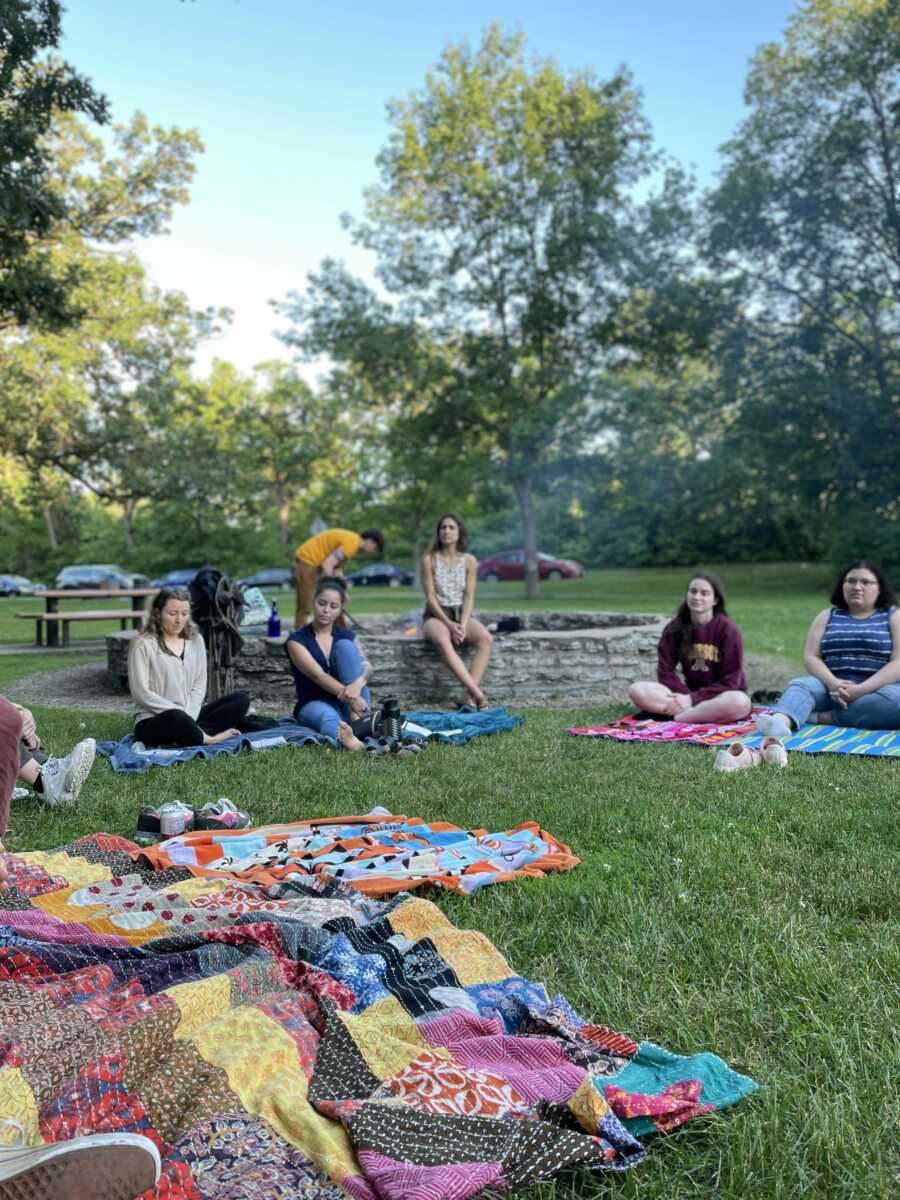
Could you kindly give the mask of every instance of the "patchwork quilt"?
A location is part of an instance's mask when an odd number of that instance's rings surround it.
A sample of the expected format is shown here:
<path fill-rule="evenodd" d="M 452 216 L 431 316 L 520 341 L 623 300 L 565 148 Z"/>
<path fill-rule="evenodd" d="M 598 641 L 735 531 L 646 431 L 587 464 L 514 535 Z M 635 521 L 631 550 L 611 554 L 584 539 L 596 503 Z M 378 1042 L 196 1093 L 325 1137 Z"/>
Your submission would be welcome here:
<path fill-rule="evenodd" d="M 18 1123 L 30 1143 L 57 1141 L 92 1132 L 138 1131 L 158 1144 L 164 1175 L 143 1200 L 457 1200 L 509 1191 L 575 1166 L 597 1171 L 626 1169 L 642 1160 L 644 1132 L 668 1130 L 747 1095 L 756 1085 L 708 1052 L 685 1058 L 581 1018 L 563 998 L 520 976 L 480 932 L 455 928 L 434 904 L 406 894 L 382 902 L 318 878 L 261 886 L 193 875 L 181 867 L 154 873 L 135 864 L 133 843 L 100 833 L 48 852 L 9 856 L 11 878 L 0 897 L 0 1118 Z"/>
<path fill-rule="evenodd" d="M 707 745 L 713 745 L 738 738 L 743 739 L 755 729 L 755 712 L 764 710 L 754 710 L 753 714 L 743 721 L 726 724 L 706 724 L 690 723 L 667 719 L 650 718 L 627 715 L 606 724 L 586 727 L 570 727 L 565 731 L 577 736 L 600 737 L 620 741 L 679 742 Z"/>
<path fill-rule="evenodd" d="M 525 822 L 508 831 L 465 830 L 451 824 L 393 815 L 382 809 L 367 815 L 306 821 L 232 832 L 195 832 L 177 836 L 142 852 L 156 868 L 184 867 L 194 875 L 212 875 L 268 885 L 287 879 L 301 880 L 312 877 L 342 882 L 369 895 L 384 895 L 429 886 L 470 894 L 484 886 L 516 878 L 572 869 L 580 862 L 568 847 L 534 822 Z"/>

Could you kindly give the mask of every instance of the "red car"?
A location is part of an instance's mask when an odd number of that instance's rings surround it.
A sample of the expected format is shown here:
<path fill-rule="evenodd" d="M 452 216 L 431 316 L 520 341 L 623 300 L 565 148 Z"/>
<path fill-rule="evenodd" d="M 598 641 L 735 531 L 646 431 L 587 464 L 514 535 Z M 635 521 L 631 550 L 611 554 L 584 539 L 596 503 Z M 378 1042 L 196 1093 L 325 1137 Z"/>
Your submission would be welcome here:
<path fill-rule="evenodd" d="M 478 579 L 488 582 L 515 580 L 523 580 L 525 575 L 525 558 L 523 550 L 502 551 L 487 558 L 480 563 L 478 569 Z M 584 572 L 582 565 L 574 560 L 560 559 L 538 552 L 537 557 L 539 578 L 554 580 L 580 578 Z"/>

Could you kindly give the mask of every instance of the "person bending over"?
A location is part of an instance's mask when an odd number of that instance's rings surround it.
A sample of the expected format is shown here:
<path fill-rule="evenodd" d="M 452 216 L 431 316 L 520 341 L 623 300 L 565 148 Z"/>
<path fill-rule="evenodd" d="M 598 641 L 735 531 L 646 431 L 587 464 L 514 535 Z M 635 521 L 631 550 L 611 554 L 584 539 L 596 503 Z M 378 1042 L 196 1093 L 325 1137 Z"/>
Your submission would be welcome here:
<path fill-rule="evenodd" d="M 76 745 L 66 757 L 52 756 L 43 749 L 34 717 L 29 709 L 13 704 L 22 716 L 22 730 L 18 745 L 19 762 L 18 777 L 29 786 L 50 805 L 75 803 L 94 762 L 96 749 L 95 739 L 85 738 Z"/>
<path fill-rule="evenodd" d="M 467 550 L 466 530 L 462 519 L 453 513 L 446 513 L 438 520 L 432 547 L 422 558 L 421 574 L 426 600 L 423 622 L 423 635 L 435 644 L 443 661 L 465 688 L 469 701 L 478 709 L 489 708 L 489 702 L 480 686 L 491 656 L 493 640 L 489 631 L 472 615 L 477 575 L 477 560 Z M 475 655 L 469 669 L 458 652 L 465 643 L 475 647 Z"/>
<path fill-rule="evenodd" d="M 265 720 L 247 716 L 251 698 L 245 691 L 236 691 L 207 704 L 203 703 L 207 686 L 207 655 L 202 637 L 191 619 L 190 598 L 186 588 L 162 588 L 153 599 L 145 626 L 131 644 L 128 657 L 129 690 L 138 708 L 135 719 L 134 737 L 148 747 L 184 747 L 216 743 L 265 726 Z"/>
<path fill-rule="evenodd" d="M 366 669 L 352 630 L 341 627 L 338 623 L 343 614 L 346 598 L 343 580 L 324 576 L 315 586 L 312 621 L 292 633 L 285 644 L 294 680 L 297 699 L 293 715 L 299 723 L 327 736 L 348 750 L 361 750 L 365 746 L 353 733 L 348 722 L 363 715 L 370 708 L 370 696 L 366 681 Z"/>
<path fill-rule="evenodd" d="M 317 581 L 325 577 L 341 577 L 343 573 L 343 563 L 359 555 L 373 555 L 383 553 L 384 540 L 380 531 L 372 529 L 360 533 L 340 528 L 326 529 L 303 543 L 295 551 L 294 572 L 296 595 L 295 628 L 299 629 L 310 619 Z"/>
<path fill-rule="evenodd" d="M 804 663 L 808 674 L 791 680 L 775 707 L 776 711 L 757 718 L 758 731 L 783 738 L 808 720 L 847 727 L 892 730 L 900 728 L 900 614 L 893 591 L 879 566 L 867 559 L 857 559 L 840 573 L 830 598 L 831 604 L 814 618 L 805 640 Z"/>
<path fill-rule="evenodd" d="M 663 632 L 657 650 L 657 681 L 638 681 L 629 688 L 629 698 L 639 709 L 690 723 L 725 723 L 745 718 L 752 708 L 743 667 L 743 648 L 740 628 L 727 616 L 724 591 L 720 580 L 714 574 L 699 574 L 690 580 L 685 599 Z"/>

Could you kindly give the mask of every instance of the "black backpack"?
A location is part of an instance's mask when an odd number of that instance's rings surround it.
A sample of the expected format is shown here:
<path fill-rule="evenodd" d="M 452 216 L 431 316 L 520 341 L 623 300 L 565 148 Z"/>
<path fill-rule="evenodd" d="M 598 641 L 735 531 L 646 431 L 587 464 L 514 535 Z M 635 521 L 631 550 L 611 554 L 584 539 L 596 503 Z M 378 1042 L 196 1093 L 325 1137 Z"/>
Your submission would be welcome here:
<path fill-rule="evenodd" d="M 242 648 L 243 643 L 239 630 L 245 607 L 242 590 L 234 584 L 216 567 L 206 566 L 197 572 L 189 587 L 192 615 L 200 630 L 206 646 L 208 659 L 208 680 L 207 695 L 209 699 L 215 699 L 233 690 L 233 661 Z"/>

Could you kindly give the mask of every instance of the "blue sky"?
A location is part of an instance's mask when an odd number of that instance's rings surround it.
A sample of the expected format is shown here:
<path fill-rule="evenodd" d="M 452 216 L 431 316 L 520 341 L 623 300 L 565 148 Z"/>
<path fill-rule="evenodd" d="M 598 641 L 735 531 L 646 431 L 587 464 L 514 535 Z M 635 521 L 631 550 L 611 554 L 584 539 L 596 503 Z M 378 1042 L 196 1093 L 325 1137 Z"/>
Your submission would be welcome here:
<path fill-rule="evenodd" d="M 657 143 L 708 183 L 715 177 L 718 146 L 732 134 L 743 114 L 742 90 L 749 58 L 760 44 L 779 39 L 795 4 L 790 0 L 727 4 L 717 0 L 494 0 L 489 4 L 458 0 L 445 8 L 400 0 L 194 0 L 68 0 L 62 53 L 109 97 L 117 120 L 140 108 L 155 123 L 197 128 L 205 142 L 189 206 L 177 212 L 170 236 L 143 241 L 136 247 L 157 285 L 183 290 L 196 306 L 225 305 L 236 311 L 232 329 L 201 352 L 202 370 L 216 354 L 247 370 L 263 359 L 289 356 L 272 334 L 278 322 L 266 301 L 303 288 L 306 275 L 325 256 L 341 257 L 358 273 L 371 276 L 370 258 L 353 246 L 339 224 L 342 211 L 360 213 L 362 188 L 376 179 L 375 156 L 386 140 L 385 100 L 418 88 L 448 42 L 466 39 L 476 45 L 492 20 L 526 34 L 530 52 L 554 58 L 566 70 L 591 66 L 602 79 L 625 62 L 642 91 Z"/>

